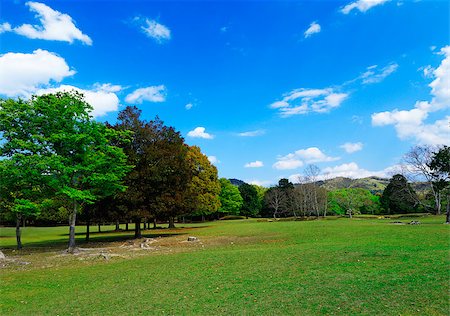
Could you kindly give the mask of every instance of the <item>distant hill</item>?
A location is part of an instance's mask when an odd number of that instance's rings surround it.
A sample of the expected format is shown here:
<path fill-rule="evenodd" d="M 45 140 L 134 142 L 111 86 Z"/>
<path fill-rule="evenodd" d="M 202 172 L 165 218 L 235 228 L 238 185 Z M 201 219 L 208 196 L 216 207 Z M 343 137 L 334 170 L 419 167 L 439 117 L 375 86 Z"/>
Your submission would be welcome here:
<path fill-rule="evenodd" d="M 390 179 L 381 178 L 377 177 L 370 177 L 358 179 L 353 179 L 342 177 L 338 177 L 322 181 L 318 181 L 318 185 L 327 189 L 328 190 L 333 190 L 345 188 L 359 188 L 366 189 L 374 193 L 382 193 L 388 184 Z"/>
<path fill-rule="evenodd" d="M 232 178 L 234 179 L 229 179 L 229 180 L 231 183 L 232 184 L 235 186 L 239 187 L 240 185 L 245 184 L 245 182 L 241 180 L 237 179 Z"/>
<path fill-rule="evenodd" d="M 327 189 L 328 190 L 333 190 L 345 188 L 359 188 L 366 189 L 370 191 L 374 194 L 378 193 L 382 193 L 386 187 L 389 183 L 389 179 L 372 176 L 373 177 L 369 177 L 357 179 L 353 179 L 342 177 L 338 177 L 331 179 L 316 182 L 318 185 Z M 428 190 L 428 184 L 421 182 L 415 182 L 411 184 L 413 188 L 416 192 L 423 192 Z"/>

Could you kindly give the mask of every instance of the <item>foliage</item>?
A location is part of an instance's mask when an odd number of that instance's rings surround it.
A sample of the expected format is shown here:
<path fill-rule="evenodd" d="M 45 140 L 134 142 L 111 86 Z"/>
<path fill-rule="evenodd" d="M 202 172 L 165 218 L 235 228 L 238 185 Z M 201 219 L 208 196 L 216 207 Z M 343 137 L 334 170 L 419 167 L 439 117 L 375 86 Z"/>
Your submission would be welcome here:
<path fill-rule="evenodd" d="M 239 191 L 242 197 L 243 201 L 241 208 L 240 214 L 247 217 L 253 217 L 258 215 L 261 209 L 261 205 L 258 197 L 258 193 L 256 188 L 249 184 L 245 183 L 239 186 Z"/>
<path fill-rule="evenodd" d="M 195 215 L 205 215 L 214 213 L 219 209 L 220 205 L 219 194 L 221 189 L 217 174 L 217 168 L 210 163 L 207 156 L 201 153 L 200 147 L 192 146 L 188 150 L 187 157 L 188 163 L 192 173 L 192 177 L 191 181 L 188 185 L 186 197 L 184 202 L 187 213 Z"/>
<path fill-rule="evenodd" d="M 450 146 L 442 146 L 438 151 L 434 152 L 428 165 L 430 169 L 433 176 L 433 182 L 434 190 L 441 193 L 445 194 L 446 198 L 446 223 L 450 223 Z"/>
<path fill-rule="evenodd" d="M 140 223 L 142 219 L 146 219 L 159 217 L 164 218 L 171 218 L 186 211 L 183 201 L 186 197 L 187 189 L 192 177 L 191 171 L 187 158 L 188 149 L 184 144 L 184 140 L 179 133 L 172 127 L 167 126 L 157 117 L 153 120 L 148 122 L 141 119 L 141 110 L 135 107 L 128 106 L 119 113 L 117 122 L 113 129 L 121 131 L 129 131 L 133 132 L 131 142 L 118 144 L 128 156 L 128 163 L 133 165 L 134 169 L 125 177 L 125 183 L 129 188 L 117 197 L 117 203 L 122 205 L 126 217 L 133 219 L 136 223 Z M 135 237 L 140 237 L 139 225 L 136 225 Z"/>
<path fill-rule="evenodd" d="M 82 206 L 94 202 L 101 197 L 110 195 L 125 188 L 120 181 L 130 168 L 125 164 L 126 156 L 120 148 L 111 145 L 111 140 L 126 136 L 108 128 L 103 124 L 94 121 L 90 115 L 92 108 L 84 99 L 83 95 L 73 91 L 32 97 L 28 102 L 16 101 L 7 101 L 2 108 L 0 118 L 3 137 L 6 141 L 1 155 L 30 159 L 33 169 L 29 172 L 36 177 L 40 183 L 53 190 L 55 196 L 64 200 L 71 205 L 71 224 L 69 242 L 69 251 L 75 247 L 75 223 L 77 214 Z M 19 112 L 9 104 L 19 104 Z"/>
<path fill-rule="evenodd" d="M 219 180 L 221 188 L 220 195 L 219 193 L 219 198 L 221 206 L 220 205 L 219 212 L 221 213 L 233 215 L 238 215 L 243 203 L 243 199 L 238 188 L 232 184 L 228 179 L 224 178 L 220 178 Z"/>
<path fill-rule="evenodd" d="M 219 218 L 221 220 L 237 220 L 246 219 L 246 217 L 245 216 L 233 215 L 229 215 Z"/>
<path fill-rule="evenodd" d="M 356 188 L 349 188 L 345 189 L 341 189 L 328 192 L 328 208 L 330 212 L 339 215 L 344 215 L 346 214 L 350 216 L 357 214 L 375 214 L 379 213 L 380 209 L 379 198 L 370 193 L 370 191 L 364 189 Z"/>
<path fill-rule="evenodd" d="M 383 192 L 380 202 L 383 208 L 388 214 L 405 213 L 409 213 L 413 212 L 418 211 L 418 198 L 416 194 L 408 183 L 406 178 L 402 175 L 396 173 L 390 180 L 389 184 Z"/>

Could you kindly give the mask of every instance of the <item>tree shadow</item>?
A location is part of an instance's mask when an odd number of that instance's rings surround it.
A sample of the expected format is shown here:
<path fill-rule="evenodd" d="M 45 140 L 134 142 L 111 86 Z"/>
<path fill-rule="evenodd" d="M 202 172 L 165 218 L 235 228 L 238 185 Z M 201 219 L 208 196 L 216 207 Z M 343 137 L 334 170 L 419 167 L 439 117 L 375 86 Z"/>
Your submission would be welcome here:
<path fill-rule="evenodd" d="M 100 232 L 90 232 L 90 241 L 86 242 L 85 238 L 86 234 L 84 231 L 75 233 L 76 245 L 79 247 L 84 247 L 89 246 L 90 248 L 101 247 L 106 247 L 105 243 L 120 242 L 134 239 L 134 230 L 121 230 L 117 231 L 113 230 L 107 230 Z M 23 241 L 24 249 L 16 253 L 41 252 L 49 252 L 67 249 L 69 233 L 64 233 L 62 234 L 56 234 L 54 239 L 49 240 L 33 241 L 29 242 Z M 208 226 L 197 226 L 193 227 L 178 227 L 174 229 L 162 228 L 155 229 L 141 230 L 142 238 L 164 238 L 183 235 L 187 235 L 193 228 L 197 229 L 206 227 Z M 17 248 L 14 244 L 10 246 L 3 246 L 2 249 L 13 250 Z"/>

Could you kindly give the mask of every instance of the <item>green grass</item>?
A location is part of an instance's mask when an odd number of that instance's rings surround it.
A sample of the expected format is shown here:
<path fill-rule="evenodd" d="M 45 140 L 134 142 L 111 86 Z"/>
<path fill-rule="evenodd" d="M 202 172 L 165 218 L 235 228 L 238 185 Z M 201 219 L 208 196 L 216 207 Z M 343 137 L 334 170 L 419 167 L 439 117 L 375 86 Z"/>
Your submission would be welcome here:
<path fill-rule="evenodd" d="M 173 231 L 176 236 L 167 238 L 177 240 L 174 249 L 182 245 L 177 241 L 194 234 L 204 243 L 204 247 L 193 247 L 178 251 L 144 255 L 122 259 L 83 261 L 69 259 L 51 267 L 35 265 L 36 259 L 52 260 L 55 256 L 40 257 L 39 248 L 62 249 L 67 238 L 67 228 L 25 228 L 23 236 L 25 245 L 36 250 L 20 255 L 33 263 L 23 267 L 7 267 L 1 270 L 0 315 L 105 315 L 128 314 L 185 315 L 309 315 L 313 314 L 368 315 L 448 315 L 450 282 L 449 263 L 450 230 L 448 225 L 443 225 L 443 217 L 428 216 L 419 219 L 423 225 L 393 225 L 391 220 L 369 219 L 340 219 L 312 221 L 266 222 L 252 220 L 222 221 L 200 225 L 195 224 Z M 1 229 L 0 245 L 8 255 L 13 255 L 13 229 Z M 94 240 L 104 241 L 114 237 L 127 238 L 132 234 L 107 232 L 93 236 Z M 145 231 L 156 235 L 170 234 L 171 230 L 163 229 L 155 231 Z"/>

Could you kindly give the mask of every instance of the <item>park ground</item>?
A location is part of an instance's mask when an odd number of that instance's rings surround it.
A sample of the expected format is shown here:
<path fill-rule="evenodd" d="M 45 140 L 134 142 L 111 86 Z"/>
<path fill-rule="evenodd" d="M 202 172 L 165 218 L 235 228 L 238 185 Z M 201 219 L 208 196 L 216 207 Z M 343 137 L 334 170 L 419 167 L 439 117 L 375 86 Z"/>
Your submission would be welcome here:
<path fill-rule="evenodd" d="M 146 230 L 142 239 L 132 240 L 133 232 L 113 231 L 114 226 L 102 226 L 102 233 L 92 233 L 90 244 L 82 243 L 84 227 L 77 227 L 77 235 L 80 251 L 73 255 L 65 254 L 68 227 L 26 227 L 23 231 L 24 250 L 15 251 L 14 228 L 0 228 L 0 248 L 8 258 L 0 262 L 0 315 L 115 315 L 119 314 L 184 315 L 361 315 L 448 315 L 450 306 L 450 226 L 443 225 L 444 217 L 430 216 L 410 219 L 342 218 L 308 221 L 278 221 L 256 220 L 220 221 L 197 224 L 179 224 L 177 229 Z M 411 220 L 420 221 L 421 225 L 407 225 Z M 197 237 L 197 241 L 187 242 L 189 236 Z"/>

